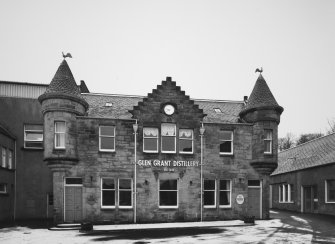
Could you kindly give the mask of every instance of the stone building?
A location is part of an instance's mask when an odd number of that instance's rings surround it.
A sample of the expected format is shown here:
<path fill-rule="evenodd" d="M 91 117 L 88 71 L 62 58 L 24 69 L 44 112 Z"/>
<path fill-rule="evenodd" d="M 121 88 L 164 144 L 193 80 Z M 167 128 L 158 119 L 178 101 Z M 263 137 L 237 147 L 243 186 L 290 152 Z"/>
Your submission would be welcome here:
<path fill-rule="evenodd" d="M 248 216 L 264 219 L 269 218 L 269 176 L 277 166 L 277 152 L 278 126 L 283 108 L 278 105 L 262 75 L 259 76 L 248 101 L 225 101 L 192 99 L 169 77 L 144 97 L 134 96 L 80 93 L 67 62 L 63 60 L 45 93 L 38 98 L 41 104 L 44 121 L 44 160 L 53 174 L 54 218 L 55 222 L 76 222 L 85 221 L 118 223 L 123 222 L 157 222 L 180 221 L 219 220 L 242 218 Z"/>
<path fill-rule="evenodd" d="M 272 207 L 276 209 L 281 209 L 307 213 L 315 213 L 335 215 L 335 133 L 322 137 L 316 139 L 279 153 L 278 162 L 278 167 L 271 176 Z"/>
<path fill-rule="evenodd" d="M 53 198 L 52 175 L 50 170 L 45 163 L 43 154 L 44 148 L 44 138 L 43 118 L 41 110 L 41 106 L 37 98 L 46 91 L 48 85 L 42 84 L 4 81 L 0 81 L 0 169 L 0 222 L 6 222 L 15 220 L 36 219 L 45 219 L 53 217 Z M 79 89 L 84 92 L 88 92 L 88 89 L 82 80 Z"/>

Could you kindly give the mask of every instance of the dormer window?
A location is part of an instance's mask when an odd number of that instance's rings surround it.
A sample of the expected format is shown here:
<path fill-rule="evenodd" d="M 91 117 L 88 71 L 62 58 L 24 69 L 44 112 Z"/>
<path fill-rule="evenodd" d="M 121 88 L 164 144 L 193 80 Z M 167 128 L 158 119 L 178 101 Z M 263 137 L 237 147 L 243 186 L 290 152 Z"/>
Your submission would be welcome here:
<path fill-rule="evenodd" d="M 113 105 L 113 103 L 111 102 L 106 102 L 104 106 L 107 107 L 112 107 Z"/>
<path fill-rule="evenodd" d="M 217 113 L 222 113 L 221 109 L 219 108 L 214 108 L 214 111 Z"/>

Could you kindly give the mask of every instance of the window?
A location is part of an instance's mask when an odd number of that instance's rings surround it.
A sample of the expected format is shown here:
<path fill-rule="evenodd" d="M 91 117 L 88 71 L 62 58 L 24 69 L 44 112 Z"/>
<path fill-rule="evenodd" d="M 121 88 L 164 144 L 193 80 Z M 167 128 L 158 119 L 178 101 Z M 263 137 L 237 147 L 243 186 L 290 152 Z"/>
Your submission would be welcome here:
<path fill-rule="evenodd" d="M 101 181 L 101 203 L 101 207 L 104 208 L 115 208 L 115 183 L 114 179 L 107 178 L 103 178 Z"/>
<path fill-rule="evenodd" d="M 335 203 L 335 180 L 326 180 L 325 183 L 325 202 L 328 203 Z"/>
<path fill-rule="evenodd" d="M 115 126 L 100 126 L 99 129 L 99 150 L 102 151 L 115 151 Z"/>
<path fill-rule="evenodd" d="M 7 184 L 3 183 L 0 183 L 0 194 L 6 194 L 7 192 Z"/>
<path fill-rule="evenodd" d="M 206 208 L 215 207 L 216 205 L 216 187 L 215 180 L 204 180 L 204 191 L 203 195 L 204 199 L 204 207 Z"/>
<path fill-rule="evenodd" d="M 11 169 L 13 168 L 12 161 L 13 161 L 12 156 L 13 158 L 13 151 L 12 150 L 8 150 L 8 168 Z"/>
<path fill-rule="evenodd" d="M 279 202 L 284 203 L 291 203 L 293 202 L 292 197 L 293 189 L 293 185 L 291 184 L 283 184 L 279 185 Z"/>
<path fill-rule="evenodd" d="M 47 195 L 48 205 L 51 205 L 49 206 L 54 205 L 54 198 L 52 193 L 48 193 Z"/>
<path fill-rule="evenodd" d="M 119 203 L 119 207 L 122 208 L 128 208 L 132 207 L 132 180 L 130 179 L 119 179 L 118 185 L 119 193 L 119 199 L 118 197 Z"/>
<path fill-rule="evenodd" d="M 231 207 L 231 181 L 229 180 L 220 180 L 220 187 L 219 192 L 220 190 L 219 202 L 219 206 L 224 208 L 225 207 Z"/>
<path fill-rule="evenodd" d="M 264 149 L 264 153 L 267 154 L 272 154 L 272 130 L 265 130 L 264 146 L 265 147 Z"/>
<path fill-rule="evenodd" d="M 6 168 L 6 148 L 2 147 L 2 167 L 5 168 Z"/>
<path fill-rule="evenodd" d="M 214 111 L 217 113 L 222 113 L 221 109 L 219 108 L 214 108 Z"/>
<path fill-rule="evenodd" d="M 158 128 L 143 128 L 143 152 L 148 152 L 157 153 L 158 151 Z"/>
<path fill-rule="evenodd" d="M 159 180 L 159 207 L 162 208 L 177 208 L 178 206 L 178 195 L 177 184 L 177 180 Z"/>
<path fill-rule="evenodd" d="M 176 126 L 175 124 L 171 124 L 163 123 L 161 126 L 161 151 L 164 153 L 175 153 L 176 151 Z"/>
<path fill-rule="evenodd" d="M 43 148 L 43 125 L 24 125 L 24 148 L 40 149 Z"/>
<path fill-rule="evenodd" d="M 63 121 L 57 121 L 59 122 L 55 122 L 55 148 L 58 149 L 64 149 L 65 147 L 65 122 Z"/>
<path fill-rule="evenodd" d="M 233 132 L 231 131 L 221 131 L 220 134 L 220 154 L 232 155 L 233 153 Z"/>
<path fill-rule="evenodd" d="M 179 152 L 187 154 L 187 153 L 192 154 L 193 152 L 193 130 L 189 129 L 180 129 L 179 132 Z"/>

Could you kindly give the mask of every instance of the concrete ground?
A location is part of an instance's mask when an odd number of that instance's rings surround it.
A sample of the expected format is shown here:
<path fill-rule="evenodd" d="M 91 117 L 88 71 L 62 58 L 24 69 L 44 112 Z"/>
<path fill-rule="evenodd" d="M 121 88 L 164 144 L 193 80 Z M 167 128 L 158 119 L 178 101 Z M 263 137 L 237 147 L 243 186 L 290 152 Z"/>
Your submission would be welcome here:
<path fill-rule="evenodd" d="M 258 220 L 254 225 L 247 225 L 238 220 L 230 221 L 202 222 L 184 223 L 172 223 L 140 225 L 124 225 L 94 226 L 94 230 L 90 232 L 82 233 L 77 230 L 73 230 L 51 231 L 44 227 L 34 225 L 26 226 L 18 226 L 8 227 L 0 229 L 0 243 L 92 243 L 96 242 L 104 243 L 106 242 L 119 243 L 144 244 L 157 243 L 248 243 L 335 243 L 335 217 L 296 213 L 283 211 L 271 211 L 271 220 Z"/>

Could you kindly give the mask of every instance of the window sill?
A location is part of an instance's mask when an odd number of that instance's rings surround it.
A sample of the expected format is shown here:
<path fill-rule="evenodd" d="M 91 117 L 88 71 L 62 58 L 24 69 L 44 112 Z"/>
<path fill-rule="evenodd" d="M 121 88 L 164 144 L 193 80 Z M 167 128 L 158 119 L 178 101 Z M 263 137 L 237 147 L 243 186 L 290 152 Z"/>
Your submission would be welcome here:
<path fill-rule="evenodd" d="M 44 151 L 44 148 L 33 148 L 25 147 L 21 147 L 21 150 L 26 151 Z"/>
<path fill-rule="evenodd" d="M 216 209 L 216 206 L 204 206 L 204 209 Z"/>
<path fill-rule="evenodd" d="M 331 201 L 325 201 L 326 204 L 335 204 L 335 201 L 329 202 Z"/>
<path fill-rule="evenodd" d="M 233 157 L 234 155 L 234 153 L 220 153 L 220 156 L 229 157 Z"/>
<path fill-rule="evenodd" d="M 115 206 L 107 206 L 109 207 L 105 206 L 101 206 L 101 209 L 104 210 L 114 210 L 115 208 Z"/>
<path fill-rule="evenodd" d="M 178 206 L 159 206 L 159 209 L 178 209 Z"/>
<path fill-rule="evenodd" d="M 232 208 L 231 205 L 227 205 L 227 206 L 224 205 L 220 205 L 219 208 L 222 209 L 231 209 Z"/>
<path fill-rule="evenodd" d="M 131 206 L 119 206 L 119 209 L 124 210 L 131 210 L 134 208 Z"/>
<path fill-rule="evenodd" d="M 148 154 L 158 154 L 158 151 L 143 151 L 143 153 Z"/>

